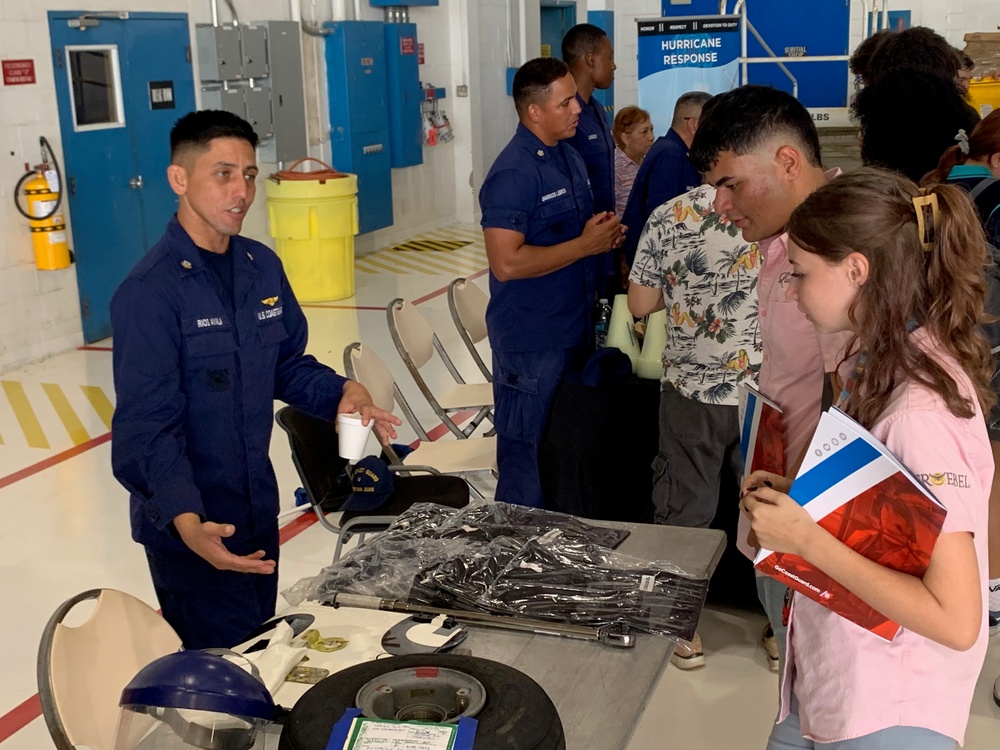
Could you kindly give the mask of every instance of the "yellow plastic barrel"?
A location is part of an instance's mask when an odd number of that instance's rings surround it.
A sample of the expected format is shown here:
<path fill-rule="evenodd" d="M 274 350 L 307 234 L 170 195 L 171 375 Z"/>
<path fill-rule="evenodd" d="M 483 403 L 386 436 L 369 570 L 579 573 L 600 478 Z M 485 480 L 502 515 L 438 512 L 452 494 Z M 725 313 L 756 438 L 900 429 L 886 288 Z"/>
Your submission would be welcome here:
<path fill-rule="evenodd" d="M 271 236 L 276 240 L 276 249 L 297 299 L 302 302 L 332 301 L 352 297 L 355 292 L 354 259 L 354 236 L 358 231 L 357 198 L 357 175 L 338 172 L 322 161 L 308 157 L 295 162 L 289 169 L 270 175 L 266 183 L 266 196 Z M 306 172 L 295 172 L 296 167 L 307 161 L 316 161 L 324 169 Z"/>
<path fill-rule="evenodd" d="M 985 117 L 996 109 L 1000 109 L 1000 80 L 993 77 L 981 78 L 970 82 L 968 95 L 973 105 L 979 112 L 981 117 Z"/>

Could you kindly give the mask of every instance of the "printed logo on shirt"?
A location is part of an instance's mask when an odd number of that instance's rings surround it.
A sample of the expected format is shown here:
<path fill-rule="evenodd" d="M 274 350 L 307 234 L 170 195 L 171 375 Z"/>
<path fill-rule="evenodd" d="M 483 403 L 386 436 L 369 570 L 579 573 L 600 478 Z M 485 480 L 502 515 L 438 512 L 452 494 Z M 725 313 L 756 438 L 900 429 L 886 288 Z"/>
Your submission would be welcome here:
<path fill-rule="evenodd" d="M 196 326 L 199 328 L 204 328 L 221 326 L 225 325 L 223 319 L 219 317 L 212 317 L 208 318 L 196 319 Z"/>
<path fill-rule="evenodd" d="M 960 488 L 970 488 L 971 486 L 969 478 L 967 474 L 958 474 L 951 472 L 938 472 L 940 473 L 920 474 L 917 475 L 924 483 L 932 487 L 943 486 L 952 486 Z"/>
<path fill-rule="evenodd" d="M 561 188 L 553 192 L 546 194 L 541 197 L 541 202 L 543 203 L 553 199 L 567 194 L 568 190 L 565 188 Z"/>
<path fill-rule="evenodd" d="M 258 320 L 263 321 L 269 319 L 281 317 L 283 312 L 283 305 L 269 309 L 261 310 L 256 313 Z"/>
<path fill-rule="evenodd" d="M 262 303 L 270 307 L 273 307 L 277 301 L 278 301 L 279 297 L 276 296 L 267 298 L 261 300 Z"/>
<path fill-rule="evenodd" d="M 595 133 L 587 136 L 587 140 L 597 140 L 599 136 L 599 134 Z"/>

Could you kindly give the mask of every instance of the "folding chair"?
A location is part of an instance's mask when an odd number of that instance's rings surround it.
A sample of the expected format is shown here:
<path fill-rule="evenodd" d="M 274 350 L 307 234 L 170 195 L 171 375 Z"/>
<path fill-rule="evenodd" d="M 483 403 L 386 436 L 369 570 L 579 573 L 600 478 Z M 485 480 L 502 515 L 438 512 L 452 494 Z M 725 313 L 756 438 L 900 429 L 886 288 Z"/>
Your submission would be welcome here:
<path fill-rule="evenodd" d="M 478 286 L 464 278 L 457 278 L 449 285 L 447 295 L 450 313 L 464 344 L 481 372 L 488 382 L 492 382 L 492 374 L 475 346 L 487 337 L 486 316 L 488 297 Z"/>
<path fill-rule="evenodd" d="M 344 365 L 347 376 L 364 385 L 371 395 L 375 406 L 388 411 L 397 403 L 408 423 L 421 439 L 420 444 L 402 461 L 397 453 L 389 446 L 385 446 L 384 450 L 400 471 L 432 468 L 441 473 L 460 476 L 468 482 L 468 475 L 489 472 L 496 478 L 497 473 L 496 450 L 496 438 L 487 436 L 455 440 L 430 441 L 428 434 L 414 414 L 385 364 L 372 349 L 358 342 L 353 342 L 346 347 L 344 353 Z M 479 498 L 484 497 L 470 482 L 469 487 Z"/>
<path fill-rule="evenodd" d="M 438 417 L 457 438 L 468 438 L 485 418 L 492 421 L 493 391 L 492 383 L 466 384 L 425 317 L 414 305 L 396 297 L 387 307 L 387 320 L 391 336 L 399 354 L 422 394 Z M 438 396 L 433 393 L 420 371 L 432 357 L 435 350 L 457 384 Z M 471 409 L 476 410 L 476 414 L 463 430 L 450 415 Z"/>
<path fill-rule="evenodd" d="M 326 513 L 337 512 L 350 495 L 350 485 L 343 473 L 349 463 L 338 455 L 338 441 L 335 423 L 311 416 L 290 406 L 284 406 L 276 413 L 275 420 L 288 436 L 292 459 L 312 509 L 323 527 L 338 536 L 333 559 L 338 560 L 347 541 L 356 534 L 361 542 L 367 534 L 382 532 L 402 513 L 418 502 L 432 502 L 459 509 L 469 503 L 469 486 L 461 478 L 448 476 L 394 476 L 393 492 L 385 504 L 372 511 L 343 511 L 339 526 L 330 522 Z M 390 465 L 389 469 L 395 474 L 404 467 Z M 405 472 L 417 471 L 420 467 L 405 467 Z M 432 470 L 424 470 L 430 474 L 439 474 Z"/>
<path fill-rule="evenodd" d="M 168 623 L 152 608 L 133 596 L 111 589 L 93 589 L 76 595 L 59 606 L 48 622 L 42 634 L 37 661 L 38 692 L 44 719 L 57 750 L 74 750 L 78 746 L 86 746 L 94 750 L 111 750 L 119 715 L 119 703 L 123 689 L 141 669 L 158 657 L 180 650 L 182 641 Z M 87 621 L 76 627 L 64 625 L 63 620 L 81 602 L 97 599 L 96 606 Z"/>

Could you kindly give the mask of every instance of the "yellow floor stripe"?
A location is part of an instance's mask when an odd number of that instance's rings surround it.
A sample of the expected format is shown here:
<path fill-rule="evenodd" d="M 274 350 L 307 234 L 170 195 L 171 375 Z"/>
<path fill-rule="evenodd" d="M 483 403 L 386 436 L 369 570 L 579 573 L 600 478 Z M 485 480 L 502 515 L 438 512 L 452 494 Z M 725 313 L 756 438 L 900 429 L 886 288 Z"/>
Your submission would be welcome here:
<path fill-rule="evenodd" d="M 406 268 L 419 273 L 428 273 L 427 267 L 423 263 L 422 256 L 404 255 L 391 251 L 379 258 L 387 265 Z"/>
<path fill-rule="evenodd" d="M 472 229 L 467 230 L 443 228 L 426 232 L 417 237 L 397 245 L 382 248 L 374 253 L 356 258 L 355 270 L 370 274 L 377 274 L 386 272 L 407 274 L 413 272 L 425 274 L 440 275 L 471 273 L 480 271 L 488 265 L 482 234 Z"/>
<path fill-rule="evenodd" d="M 456 262 L 452 270 L 452 273 L 457 274 L 471 274 L 483 270 L 487 264 L 485 260 L 481 262 L 470 261 L 460 262 Z"/>
<path fill-rule="evenodd" d="M 464 270 L 470 272 L 475 272 L 481 270 L 488 264 L 485 256 L 471 257 L 466 257 L 459 255 L 454 255 L 451 257 L 452 265 L 452 270 L 456 271 L 460 271 Z"/>
<path fill-rule="evenodd" d="M 410 271 L 400 268 L 382 261 L 378 257 L 373 255 L 374 256 L 366 256 L 364 259 L 366 263 L 389 272 L 394 273 L 409 274 Z"/>
<path fill-rule="evenodd" d="M 48 397 L 74 445 L 79 445 L 89 440 L 90 436 L 66 396 L 60 385 L 51 383 L 42 383 L 43 389 Z"/>
<path fill-rule="evenodd" d="M 110 430 L 112 425 L 112 419 L 114 408 L 103 389 L 98 386 L 89 386 L 85 385 L 80 387 L 91 404 L 108 430 Z"/>
<path fill-rule="evenodd" d="M 50 445 L 21 384 L 16 381 L 2 381 L 2 386 L 5 393 L 23 432 L 29 447 L 49 449 Z"/>
<path fill-rule="evenodd" d="M 454 261 L 454 256 L 450 254 L 446 256 L 437 257 L 431 255 L 423 254 L 411 255 L 404 256 L 410 260 L 414 260 L 420 262 L 425 268 L 425 272 L 439 274 L 446 274 L 451 273 L 455 270 Z"/>

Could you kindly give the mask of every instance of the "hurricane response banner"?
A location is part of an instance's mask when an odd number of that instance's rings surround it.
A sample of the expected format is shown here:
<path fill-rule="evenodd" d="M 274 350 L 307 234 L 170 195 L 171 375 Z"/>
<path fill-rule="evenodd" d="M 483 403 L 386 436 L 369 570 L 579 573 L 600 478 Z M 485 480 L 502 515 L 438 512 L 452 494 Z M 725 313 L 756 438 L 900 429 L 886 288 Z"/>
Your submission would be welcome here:
<path fill-rule="evenodd" d="M 698 16 L 638 21 L 638 94 L 639 106 L 649 111 L 656 136 L 663 136 L 670 129 L 675 102 L 682 94 L 691 91 L 705 91 L 714 95 L 739 86 L 740 16 Z"/>

